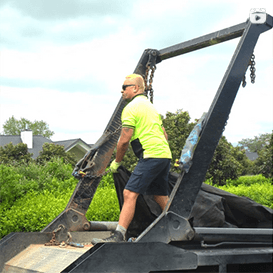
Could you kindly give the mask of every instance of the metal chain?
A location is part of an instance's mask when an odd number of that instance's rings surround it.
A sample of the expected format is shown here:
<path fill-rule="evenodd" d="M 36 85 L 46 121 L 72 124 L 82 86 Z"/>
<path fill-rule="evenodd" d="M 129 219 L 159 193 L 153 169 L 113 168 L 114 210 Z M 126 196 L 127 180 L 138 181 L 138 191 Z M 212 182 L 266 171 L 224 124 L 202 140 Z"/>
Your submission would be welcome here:
<path fill-rule="evenodd" d="M 153 102 L 153 94 L 154 92 L 152 86 L 154 74 L 156 67 L 157 66 L 153 66 L 151 69 L 150 66 L 148 66 L 145 73 L 145 80 L 144 78 L 145 86 L 145 90 L 148 96 L 148 91 L 150 94 L 150 100 L 152 104 Z M 150 68 L 151 70 L 149 81 L 149 86 L 148 83 L 148 76 L 149 72 Z"/>
<path fill-rule="evenodd" d="M 254 84 L 255 82 L 256 75 L 255 72 L 256 72 L 255 65 L 256 64 L 254 60 L 255 59 L 255 55 L 253 53 L 249 62 L 250 69 L 250 73 L 251 83 Z M 245 87 L 246 85 L 246 79 L 245 74 L 242 81 L 242 87 Z"/>
<path fill-rule="evenodd" d="M 56 238 L 55 232 L 53 232 L 52 238 L 49 242 L 44 244 L 46 246 L 56 246 L 60 245 L 60 243 Z"/>
<path fill-rule="evenodd" d="M 251 83 L 254 84 L 255 82 L 256 75 L 255 74 L 256 70 L 255 67 L 255 63 L 254 58 L 255 60 L 255 56 L 256 55 L 252 54 L 250 62 L 250 70 L 251 74 L 250 72 Z"/>
<path fill-rule="evenodd" d="M 152 67 L 150 76 L 148 90 L 152 90 L 152 86 L 154 74 L 156 67 L 155 65 L 154 67 Z"/>
<path fill-rule="evenodd" d="M 62 229 L 62 228 L 66 228 L 62 225 L 59 225 L 57 229 L 55 229 L 52 233 L 52 238 L 49 242 L 44 244 L 46 246 L 56 246 L 60 245 L 60 243 L 56 238 L 56 233 Z"/>
<path fill-rule="evenodd" d="M 147 92 L 148 89 L 147 84 L 148 75 L 150 67 L 149 65 L 147 68 L 146 68 L 144 81 L 145 85 L 145 91 Z"/>

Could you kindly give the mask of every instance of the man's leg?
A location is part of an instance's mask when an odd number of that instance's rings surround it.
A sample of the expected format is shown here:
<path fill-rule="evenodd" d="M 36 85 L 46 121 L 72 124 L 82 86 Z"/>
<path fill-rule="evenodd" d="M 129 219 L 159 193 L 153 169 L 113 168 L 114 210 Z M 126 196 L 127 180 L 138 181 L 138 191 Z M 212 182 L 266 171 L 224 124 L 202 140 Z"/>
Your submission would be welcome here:
<path fill-rule="evenodd" d="M 124 199 L 124 203 L 120 214 L 119 221 L 119 225 L 126 229 L 127 230 L 133 218 L 135 213 L 136 201 L 139 194 L 139 193 L 134 192 L 126 189 L 124 189 L 123 194 Z"/>
<path fill-rule="evenodd" d="M 135 213 L 136 201 L 139 194 L 139 193 L 134 192 L 126 189 L 125 188 L 123 192 L 124 200 L 124 204 L 123 204 L 119 219 L 119 223 L 113 235 L 105 239 L 97 239 L 95 238 L 91 241 L 94 246 L 96 243 L 109 242 L 119 242 L 124 241 L 126 233 L 127 230 L 133 218 Z"/>
<path fill-rule="evenodd" d="M 154 199 L 160 206 L 162 210 L 163 211 L 167 204 L 168 200 L 168 196 L 166 196 L 154 195 Z"/>

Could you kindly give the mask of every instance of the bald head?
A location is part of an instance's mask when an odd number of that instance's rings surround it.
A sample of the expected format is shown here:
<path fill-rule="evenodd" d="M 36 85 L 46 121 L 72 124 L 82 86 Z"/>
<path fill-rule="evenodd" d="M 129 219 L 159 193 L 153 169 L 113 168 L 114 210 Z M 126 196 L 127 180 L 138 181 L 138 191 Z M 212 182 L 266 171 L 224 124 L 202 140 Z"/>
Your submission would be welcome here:
<path fill-rule="evenodd" d="M 144 91 L 144 81 L 142 76 L 138 74 L 131 74 L 127 76 L 126 75 L 122 88 L 121 92 L 124 100 L 126 100 L 130 101 L 134 97 L 139 94 L 142 94 Z"/>
<path fill-rule="evenodd" d="M 144 91 L 144 81 L 142 76 L 138 74 L 131 74 L 125 77 L 126 78 L 126 82 L 128 81 L 131 83 L 129 84 L 134 84 L 138 86 L 139 88 L 140 93 L 143 93 Z"/>

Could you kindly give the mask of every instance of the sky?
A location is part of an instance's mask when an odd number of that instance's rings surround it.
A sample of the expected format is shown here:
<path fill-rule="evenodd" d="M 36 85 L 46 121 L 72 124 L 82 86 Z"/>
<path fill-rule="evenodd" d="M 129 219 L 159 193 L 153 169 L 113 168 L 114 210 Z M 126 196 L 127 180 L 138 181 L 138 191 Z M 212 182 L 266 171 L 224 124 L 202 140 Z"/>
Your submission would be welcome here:
<path fill-rule="evenodd" d="M 247 1 L 217 0 L 114 0 L 1 0 L 0 5 L 0 133 L 3 133 L 3 125 L 12 115 L 17 119 L 25 118 L 33 122 L 43 120 L 49 125 L 49 129 L 55 133 L 51 139 L 56 141 L 80 138 L 88 144 L 94 144 L 103 133 L 121 97 L 121 86 L 126 75 L 133 72 L 144 50 L 150 48 L 158 50 L 245 22 L 252 8 L 263 8 L 273 17 L 273 0 Z M 240 38 L 238 38 L 233 40 L 163 61 L 157 65 L 153 82 L 154 94 L 154 104 L 160 114 L 165 115 L 167 111 L 174 113 L 178 110 L 188 111 L 192 121 L 201 117 L 203 113 L 208 111 Z M 251 84 L 249 68 L 246 74 L 247 84 L 245 88 L 240 87 L 223 134 L 229 142 L 235 145 L 240 140 L 272 132 L 273 126 L 273 29 L 261 34 L 255 48 L 256 76 L 255 84 Z"/>

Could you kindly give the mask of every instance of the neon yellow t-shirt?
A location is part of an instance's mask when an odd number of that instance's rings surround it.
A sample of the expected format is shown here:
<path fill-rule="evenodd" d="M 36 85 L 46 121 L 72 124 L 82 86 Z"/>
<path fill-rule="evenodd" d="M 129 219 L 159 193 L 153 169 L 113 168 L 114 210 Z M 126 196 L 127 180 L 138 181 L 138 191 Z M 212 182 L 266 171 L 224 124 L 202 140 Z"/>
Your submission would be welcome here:
<path fill-rule="evenodd" d="M 127 104 L 123 110 L 121 117 L 122 123 L 122 127 L 133 128 L 134 132 L 131 139 L 131 144 L 136 156 L 140 157 L 142 153 L 143 158 L 172 158 L 171 152 L 167 141 L 164 135 L 162 127 L 162 121 L 160 116 L 154 107 L 150 102 L 145 95 L 136 95 L 133 99 L 129 104 Z"/>

